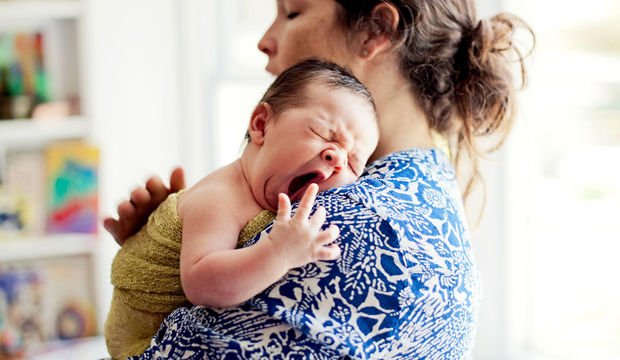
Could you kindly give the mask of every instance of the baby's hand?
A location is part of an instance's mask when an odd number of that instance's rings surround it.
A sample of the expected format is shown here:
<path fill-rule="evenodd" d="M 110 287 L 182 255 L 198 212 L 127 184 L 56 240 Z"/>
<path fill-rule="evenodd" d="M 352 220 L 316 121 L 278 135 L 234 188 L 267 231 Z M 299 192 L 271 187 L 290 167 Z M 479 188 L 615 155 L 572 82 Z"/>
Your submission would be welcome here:
<path fill-rule="evenodd" d="M 295 268 L 317 260 L 330 260 L 337 259 L 340 254 L 340 248 L 335 244 L 328 245 L 338 237 L 339 233 L 337 226 L 331 225 L 325 230 L 320 230 L 326 218 L 326 210 L 320 206 L 309 219 L 310 212 L 318 191 L 318 184 L 311 184 L 306 190 L 301 200 L 295 216 L 291 218 L 291 205 L 287 194 L 279 194 L 277 216 L 272 230 L 269 234 L 269 238 L 277 252 L 281 255 L 283 260 L 288 264 L 288 269 Z"/>

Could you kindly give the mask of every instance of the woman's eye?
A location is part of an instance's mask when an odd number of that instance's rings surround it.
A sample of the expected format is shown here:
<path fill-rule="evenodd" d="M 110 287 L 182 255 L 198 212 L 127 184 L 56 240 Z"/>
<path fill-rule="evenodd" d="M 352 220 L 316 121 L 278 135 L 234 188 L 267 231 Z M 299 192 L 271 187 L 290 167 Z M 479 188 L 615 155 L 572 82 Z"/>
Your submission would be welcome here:
<path fill-rule="evenodd" d="M 287 19 L 291 20 L 297 17 L 300 13 L 298 12 L 291 12 L 289 13 L 288 13 L 286 17 L 287 17 Z"/>

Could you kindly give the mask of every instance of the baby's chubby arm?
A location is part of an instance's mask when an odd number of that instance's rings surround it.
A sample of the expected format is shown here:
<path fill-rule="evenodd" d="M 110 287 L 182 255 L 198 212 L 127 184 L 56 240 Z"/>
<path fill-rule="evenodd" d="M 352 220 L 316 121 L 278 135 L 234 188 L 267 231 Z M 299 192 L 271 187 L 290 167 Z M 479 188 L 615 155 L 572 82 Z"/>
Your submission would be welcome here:
<path fill-rule="evenodd" d="M 337 245 L 328 245 L 338 237 L 338 228 L 333 226 L 321 231 L 325 218 L 325 210 L 320 206 L 312 217 L 309 216 L 319 187 L 313 184 L 306 191 L 294 217 L 290 216 L 291 206 L 288 197 L 281 193 L 279 197 L 279 205 L 277 217 L 271 232 L 254 245 L 246 248 L 234 249 L 240 226 L 230 220 L 235 216 L 234 212 L 218 211 L 212 206 L 203 207 L 203 211 L 185 211 L 183 222 L 183 238 L 181 256 L 181 280 L 186 296 L 193 304 L 217 307 L 230 307 L 242 303 L 263 290 L 284 276 L 289 269 L 301 266 L 313 261 L 335 259 L 341 254 Z"/>

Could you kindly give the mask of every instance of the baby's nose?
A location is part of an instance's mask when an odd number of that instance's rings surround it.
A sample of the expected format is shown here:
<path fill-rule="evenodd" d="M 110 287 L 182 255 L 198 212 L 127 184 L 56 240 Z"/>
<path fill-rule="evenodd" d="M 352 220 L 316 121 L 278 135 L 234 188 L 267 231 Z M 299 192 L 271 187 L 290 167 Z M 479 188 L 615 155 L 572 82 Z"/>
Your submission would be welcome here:
<path fill-rule="evenodd" d="M 345 166 L 344 162 L 346 161 L 346 157 L 341 150 L 333 149 L 327 149 L 322 154 L 322 159 L 337 171 L 340 171 Z"/>

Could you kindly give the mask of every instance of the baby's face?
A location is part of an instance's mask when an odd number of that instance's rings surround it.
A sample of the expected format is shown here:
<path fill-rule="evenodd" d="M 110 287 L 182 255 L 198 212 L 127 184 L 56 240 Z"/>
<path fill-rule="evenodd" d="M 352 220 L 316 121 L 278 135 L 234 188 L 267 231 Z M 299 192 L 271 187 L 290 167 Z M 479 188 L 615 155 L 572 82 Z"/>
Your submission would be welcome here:
<path fill-rule="evenodd" d="M 318 183 L 320 191 L 352 183 L 362 174 L 366 163 L 376 147 L 379 135 L 374 111 L 371 104 L 365 98 L 346 89 L 335 89 L 322 85 L 311 85 L 306 91 L 307 100 L 303 106 L 286 110 L 268 123 L 265 129 L 265 138 L 258 161 L 262 162 L 259 167 L 257 189 L 264 189 L 264 201 L 275 210 L 277 206 L 277 193 L 287 193 L 292 201 L 299 200 L 307 187 L 312 183 Z"/>

